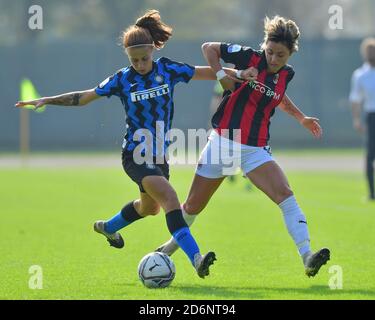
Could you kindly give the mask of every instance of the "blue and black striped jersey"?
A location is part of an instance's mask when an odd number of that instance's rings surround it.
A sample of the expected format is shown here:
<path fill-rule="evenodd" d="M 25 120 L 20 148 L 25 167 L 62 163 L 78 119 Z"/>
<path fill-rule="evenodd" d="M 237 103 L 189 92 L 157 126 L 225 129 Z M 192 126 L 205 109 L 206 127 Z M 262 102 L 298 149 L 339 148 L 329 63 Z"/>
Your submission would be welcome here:
<path fill-rule="evenodd" d="M 141 143 L 146 149 L 148 144 L 144 143 L 145 137 L 145 131 L 152 136 L 153 156 L 164 155 L 166 149 L 170 143 L 165 138 L 168 131 L 171 127 L 174 111 L 173 95 L 175 85 L 180 82 L 188 83 L 193 76 L 195 71 L 195 67 L 182 63 L 176 62 L 164 57 L 162 57 L 153 62 L 153 69 L 148 74 L 144 75 L 139 74 L 131 66 L 121 69 L 98 85 L 95 91 L 98 95 L 108 97 L 115 95 L 119 97 L 125 109 L 126 115 L 126 133 L 124 139 L 123 147 L 126 151 L 131 152 Z M 139 139 L 139 135 L 143 136 L 143 139 Z"/>

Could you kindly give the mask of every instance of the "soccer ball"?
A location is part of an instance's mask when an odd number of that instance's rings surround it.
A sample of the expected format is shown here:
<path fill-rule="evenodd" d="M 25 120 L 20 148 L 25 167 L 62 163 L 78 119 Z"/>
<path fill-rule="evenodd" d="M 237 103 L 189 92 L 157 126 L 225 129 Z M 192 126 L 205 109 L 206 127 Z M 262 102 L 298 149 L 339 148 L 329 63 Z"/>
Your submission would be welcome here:
<path fill-rule="evenodd" d="M 176 270 L 173 262 L 168 255 L 160 252 L 152 252 L 143 257 L 138 266 L 138 274 L 140 279 L 144 285 L 148 288 L 164 288 L 170 285 L 174 278 Z"/>

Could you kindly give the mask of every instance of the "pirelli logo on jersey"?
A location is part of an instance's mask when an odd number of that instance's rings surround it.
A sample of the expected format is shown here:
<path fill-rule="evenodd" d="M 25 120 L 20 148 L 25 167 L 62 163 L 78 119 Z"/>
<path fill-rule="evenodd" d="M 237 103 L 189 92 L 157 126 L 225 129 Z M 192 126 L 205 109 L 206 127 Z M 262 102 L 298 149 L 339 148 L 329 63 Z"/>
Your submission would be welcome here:
<path fill-rule="evenodd" d="M 170 92 L 169 86 L 168 84 L 164 84 L 150 89 L 140 91 L 132 92 L 131 94 L 131 98 L 132 102 L 137 102 L 161 96 L 166 95 Z"/>
<path fill-rule="evenodd" d="M 275 92 L 269 87 L 262 83 L 258 81 L 255 80 L 251 82 L 250 81 L 249 85 L 251 88 L 264 94 L 268 97 L 270 97 L 276 100 L 279 100 L 280 98 L 280 94 L 278 94 Z"/>

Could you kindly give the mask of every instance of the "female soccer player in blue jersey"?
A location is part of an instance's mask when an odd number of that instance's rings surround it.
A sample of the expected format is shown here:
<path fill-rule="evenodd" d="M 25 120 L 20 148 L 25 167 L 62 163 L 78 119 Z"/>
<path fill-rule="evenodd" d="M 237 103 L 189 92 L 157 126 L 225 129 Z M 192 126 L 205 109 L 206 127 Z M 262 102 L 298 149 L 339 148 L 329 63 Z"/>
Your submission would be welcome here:
<path fill-rule="evenodd" d="M 31 101 L 19 102 L 15 106 L 33 105 L 37 108 L 47 104 L 69 106 L 83 106 L 103 96 L 109 97 L 115 95 L 120 98 L 127 114 L 126 125 L 127 129 L 123 144 L 122 159 L 123 168 L 129 177 L 138 184 L 140 191 L 140 198 L 125 205 L 118 214 L 106 221 L 97 221 L 94 225 L 94 229 L 105 236 L 111 245 L 117 248 L 121 248 L 125 245 L 119 230 L 148 215 L 156 215 L 162 207 L 166 213 L 166 220 L 169 231 L 180 247 L 185 251 L 200 277 L 204 278 L 209 272 L 209 268 L 216 259 L 214 252 L 209 252 L 205 255 L 201 255 L 197 244 L 190 232 L 189 228 L 183 218 L 177 194 L 169 182 L 169 167 L 164 156 L 164 151 L 169 144 L 164 137 L 166 132 L 170 129 L 174 111 L 173 94 L 175 85 L 180 82 L 186 83 L 190 80 L 215 80 L 216 76 L 210 67 L 194 67 L 187 64 L 176 62 L 164 57 L 154 61 L 153 56 L 154 49 L 161 49 L 172 35 L 172 28 L 162 22 L 158 11 L 150 10 L 136 21 L 135 25 L 131 26 L 123 32 L 123 45 L 132 65 L 124 68 L 102 82 L 98 87 L 89 90 L 69 93 L 51 97 L 46 97 Z"/>
<path fill-rule="evenodd" d="M 182 207 L 184 217 L 189 227 L 195 218 L 205 207 L 228 173 L 225 173 L 225 164 L 229 164 L 230 154 L 247 177 L 274 202 L 278 205 L 283 213 L 285 223 L 289 233 L 293 239 L 303 260 L 306 276 L 314 276 L 330 257 L 330 250 L 324 248 L 315 253 L 311 252 L 309 235 L 305 216 L 297 203 L 284 172 L 273 159 L 268 145 L 270 120 L 277 106 L 293 117 L 315 137 L 320 138 L 322 130 L 316 118 L 306 117 L 285 94 L 288 84 L 294 76 L 294 70 L 287 62 L 290 56 L 298 50 L 299 30 L 295 22 L 278 16 L 271 19 L 265 18 L 265 37 L 261 50 L 257 51 L 240 45 L 210 42 L 201 47 L 208 63 L 217 74 L 224 88 L 230 88 L 232 92 L 225 96 L 212 119 L 213 131 L 199 161 L 189 195 Z M 236 69 L 248 69 L 244 72 L 238 71 L 237 76 L 246 79 L 251 75 L 257 79 L 236 85 L 225 74 L 220 63 L 220 58 L 226 62 L 234 64 Z M 171 239 L 156 250 L 172 255 L 178 247 L 175 241 Z"/>

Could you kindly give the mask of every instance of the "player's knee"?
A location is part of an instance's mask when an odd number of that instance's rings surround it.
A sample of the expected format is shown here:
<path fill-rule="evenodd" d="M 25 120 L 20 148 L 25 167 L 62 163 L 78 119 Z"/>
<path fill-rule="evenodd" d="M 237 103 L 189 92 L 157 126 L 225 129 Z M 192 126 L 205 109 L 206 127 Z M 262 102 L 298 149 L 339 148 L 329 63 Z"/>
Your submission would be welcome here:
<path fill-rule="evenodd" d="M 288 185 L 285 185 L 281 187 L 277 190 L 274 201 L 279 204 L 288 198 L 294 195 L 292 191 Z"/>
<path fill-rule="evenodd" d="M 204 209 L 205 205 L 200 203 L 197 200 L 195 203 L 194 198 L 190 198 L 185 202 L 184 207 L 184 209 L 186 213 L 195 215 L 198 214 Z"/>

